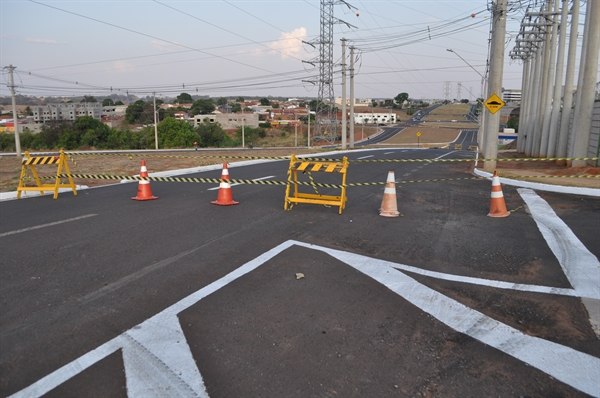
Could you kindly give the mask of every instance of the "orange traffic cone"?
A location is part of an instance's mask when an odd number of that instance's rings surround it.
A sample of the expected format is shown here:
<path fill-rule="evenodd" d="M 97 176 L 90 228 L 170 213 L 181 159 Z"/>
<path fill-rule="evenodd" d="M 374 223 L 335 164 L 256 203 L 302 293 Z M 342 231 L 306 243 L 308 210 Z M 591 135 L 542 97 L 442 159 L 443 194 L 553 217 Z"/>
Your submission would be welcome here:
<path fill-rule="evenodd" d="M 137 200 L 141 201 L 158 199 L 158 197 L 153 196 L 151 191 L 150 182 L 146 180 L 140 180 L 138 185 L 138 189 L 137 196 L 132 198 L 133 200 Z M 148 174 L 146 165 L 145 160 L 142 160 L 141 163 L 140 177 L 148 177 Z"/>
<path fill-rule="evenodd" d="M 240 203 L 235 201 L 232 198 L 232 194 L 231 187 L 229 182 L 229 175 L 227 163 L 224 163 L 223 166 L 221 180 L 226 180 L 220 183 L 220 187 L 217 200 L 210 203 L 223 206 L 235 205 Z"/>
<path fill-rule="evenodd" d="M 398 217 L 400 214 L 397 209 L 397 204 L 395 184 L 395 177 L 393 171 L 389 171 L 388 176 L 385 187 L 384 192 L 383 198 L 381 206 L 379 210 L 379 215 L 386 217 Z"/>
<path fill-rule="evenodd" d="M 492 187 L 490 205 L 490 211 L 488 216 L 493 217 L 506 217 L 510 215 L 506 207 L 500 182 L 499 177 L 495 170 L 492 180 Z"/>

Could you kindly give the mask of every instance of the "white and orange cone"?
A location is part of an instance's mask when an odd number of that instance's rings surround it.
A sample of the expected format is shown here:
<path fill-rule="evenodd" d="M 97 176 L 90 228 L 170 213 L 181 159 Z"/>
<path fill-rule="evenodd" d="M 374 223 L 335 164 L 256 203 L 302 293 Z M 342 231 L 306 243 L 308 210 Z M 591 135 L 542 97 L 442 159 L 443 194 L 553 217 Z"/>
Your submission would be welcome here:
<path fill-rule="evenodd" d="M 510 214 L 507 210 L 498 174 L 495 170 L 492 180 L 492 187 L 490 205 L 490 211 L 488 216 L 493 217 L 506 217 L 510 215 Z"/>
<path fill-rule="evenodd" d="M 220 183 L 220 187 L 217 200 L 210 203 L 223 206 L 235 205 L 240 203 L 235 201 L 232 198 L 232 194 L 228 169 L 227 163 L 223 163 L 223 168 L 222 173 L 221 180 L 225 180 Z"/>
<path fill-rule="evenodd" d="M 150 185 L 150 181 L 144 180 L 140 180 L 138 185 L 138 189 L 137 196 L 132 198 L 133 200 L 137 200 L 141 201 L 158 199 L 158 197 L 152 195 L 152 193 Z M 140 177 L 148 177 L 148 174 L 145 160 L 141 161 Z"/>
<path fill-rule="evenodd" d="M 394 171 L 389 171 L 388 176 L 385 187 L 384 192 L 383 198 L 381 206 L 379 210 L 379 215 L 386 217 L 398 217 L 400 214 L 397 208 L 397 203 Z"/>

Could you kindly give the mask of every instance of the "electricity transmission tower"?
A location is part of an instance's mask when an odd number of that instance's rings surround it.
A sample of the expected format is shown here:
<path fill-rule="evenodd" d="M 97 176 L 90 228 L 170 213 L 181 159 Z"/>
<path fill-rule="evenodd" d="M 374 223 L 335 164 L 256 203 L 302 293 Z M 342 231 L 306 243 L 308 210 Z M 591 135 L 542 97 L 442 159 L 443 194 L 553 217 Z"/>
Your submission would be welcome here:
<path fill-rule="evenodd" d="M 450 81 L 446 81 L 444 84 L 444 97 L 445 101 L 449 101 L 450 100 L 451 88 L 451 83 Z"/>
<path fill-rule="evenodd" d="M 335 106 L 335 97 L 333 73 L 334 62 L 333 57 L 333 25 L 336 23 L 342 23 L 352 28 L 357 28 L 333 16 L 333 6 L 341 4 L 345 5 L 350 9 L 355 8 L 343 0 L 320 0 L 320 36 L 313 41 L 305 43 L 314 47 L 319 46 L 319 55 L 309 61 L 302 61 L 315 66 L 317 63 L 319 67 L 319 75 L 317 78 L 307 81 L 313 84 L 318 84 L 318 93 L 314 137 L 318 140 L 335 141 L 338 129 L 337 122 L 337 110 Z"/>

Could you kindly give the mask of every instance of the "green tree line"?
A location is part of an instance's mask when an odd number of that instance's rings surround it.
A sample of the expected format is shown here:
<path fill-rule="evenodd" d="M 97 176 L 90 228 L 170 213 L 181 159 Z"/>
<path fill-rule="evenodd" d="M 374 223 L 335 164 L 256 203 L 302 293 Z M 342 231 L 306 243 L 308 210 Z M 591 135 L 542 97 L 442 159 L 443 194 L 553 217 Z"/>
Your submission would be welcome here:
<path fill-rule="evenodd" d="M 50 150 L 63 149 L 67 150 L 106 149 L 155 149 L 155 134 L 154 127 L 150 126 L 134 131 L 113 128 L 90 116 L 78 117 L 73 123 L 63 122 L 44 125 L 39 133 L 33 133 L 28 130 L 20 133 L 21 150 Z M 206 120 L 194 127 L 185 121 L 175 119 L 171 117 L 167 117 L 157 124 L 158 148 L 191 148 L 196 141 L 200 147 L 231 147 L 236 145 L 237 139 L 232 139 L 221 127 L 218 123 L 211 123 Z M 0 151 L 15 151 L 14 134 L 0 134 Z"/>

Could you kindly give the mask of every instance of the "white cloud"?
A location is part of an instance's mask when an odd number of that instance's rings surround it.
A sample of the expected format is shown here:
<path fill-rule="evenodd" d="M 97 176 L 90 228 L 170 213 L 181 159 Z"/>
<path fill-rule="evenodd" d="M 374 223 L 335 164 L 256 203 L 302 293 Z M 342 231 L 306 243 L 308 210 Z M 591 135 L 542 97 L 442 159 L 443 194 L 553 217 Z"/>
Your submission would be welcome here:
<path fill-rule="evenodd" d="M 165 42 L 160 40 L 151 40 L 150 43 L 152 47 L 158 50 L 168 52 L 181 50 L 185 47 L 179 46 L 177 44 Z"/>
<path fill-rule="evenodd" d="M 121 60 L 114 62 L 113 67 L 116 72 L 122 72 L 120 73 L 131 72 L 135 70 L 135 69 L 134 65 L 128 62 Z"/>
<path fill-rule="evenodd" d="M 302 47 L 302 42 L 307 36 L 306 28 L 301 27 L 296 29 L 289 33 L 287 32 L 283 32 L 278 40 L 269 44 L 269 48 L 281 54 L 283 60 L 284 59 L 290 57 L 295 57 L 301 53 Z"/>
<path fill-rule="evenodd" d="M 44 44 L 51 44 L 55 45 L 56 44 L 60 44 L 55 40 L 50 39 L 32 38 L 25 38 L 24 41 L 26 42 Z"/>

